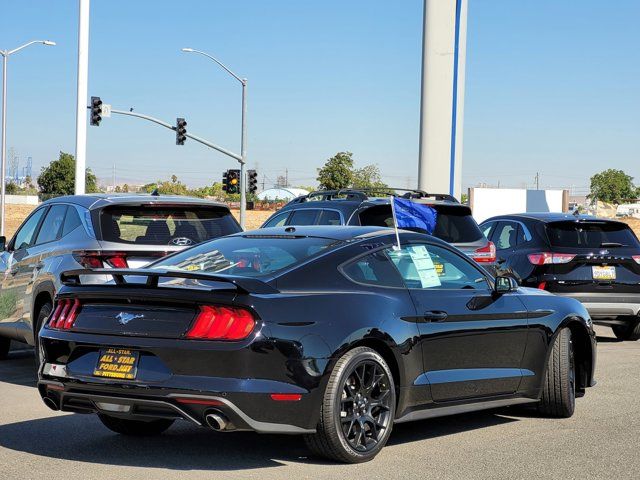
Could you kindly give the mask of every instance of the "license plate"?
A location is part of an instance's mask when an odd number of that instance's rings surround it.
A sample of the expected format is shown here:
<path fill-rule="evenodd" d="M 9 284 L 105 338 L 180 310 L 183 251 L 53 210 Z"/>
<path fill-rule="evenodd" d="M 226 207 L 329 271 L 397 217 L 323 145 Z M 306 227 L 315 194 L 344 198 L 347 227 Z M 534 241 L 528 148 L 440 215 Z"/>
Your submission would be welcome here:
<path fill-rule="evenodd" d="M 593 266 L 592 268 L 593 280 L 616 280 L 616 271 L 614 266 Z"/>
<path fill-rule="evenodd" d="M 132 380 L 136 378 L 137 368 L 139 357 L 139 352 L 126 349 L 112 348 L 100 350 L 98 361 L 93 373 L 94 376 L 118 379 Z"/>

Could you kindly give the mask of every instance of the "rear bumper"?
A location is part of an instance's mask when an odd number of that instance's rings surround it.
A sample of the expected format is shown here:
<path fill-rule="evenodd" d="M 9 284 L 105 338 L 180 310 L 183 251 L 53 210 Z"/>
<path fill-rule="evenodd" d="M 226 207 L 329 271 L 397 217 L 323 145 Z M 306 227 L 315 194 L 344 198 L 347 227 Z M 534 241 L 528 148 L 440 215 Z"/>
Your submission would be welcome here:
<path fill-rule="evenodd" d="M 582 303 L 596 323 L 600 320 L 615 320 L 619 317 L 638 316 L 640 312 L 640 294 L 592 293 L 576 293 L 554 292 L 557 295 L 576 299 Z"/>
<path fill-rule="evenodd" d="M 39 373 L 39 393 L 47 405 L 59 410 L 80 413 L 98 413 L 144 419 L 155 418 L 184 419 L 198 425 L 205 425 L 205 415 L 213 410 L 226 416 L 235 430 L 250 430 L 265 433 L 312 433 L 317 425 L 326 378 L 322 373 L 329 359 L 296 357 L 299 351 L 286 342 L 260 337 L 244 344 L 220 344 L 182 340 L 135 337 L 115 337 L 42 329 L 40 337 L 40 351 L 42 363 Z M 99 358 L 99 350 L 106 345 L 139 351 L 136 379 L 128 380 L 92 376 Z M 111 410 L 103 408 L 101 404 L 123 405 L 122 409 Z M 295 400 L 285 397 L 272 398 L 272 394 L 296 395 Z"/>
<path fill-rule="evenodd" d="M 122 418 L 129 418 L 139 420 L 168 419 L 182 419 L 199 426 L 206 426 L 204 416 L 210 413 L 222 414 L 229 422 L 225 431 L 254 431 L 260 433 L 299 434 L 314 433 L 315 429 L 307 428 L 278 419 L 278 409 L 294 421 L 303 419 L 294 412 L 304 410 L 303 400 L 296 402 L 283 402 L 281 406 L 270 405 L 266 402 L 277 403 L 269 398 L 255 398 L 253 402 L 254 407 L 248 412 L 227 394 L 209 395 L 164 391 L 144 392 L 123 390 L 118 392 L 113 386 L 107 389 L 88 386 L 69 385 L 55 380 L 40 380 L 37 385 L 42 398 L 49 407 L 55 410 L 78 413 L 101 413 Z M 262 417 L 262 419 L 254 418 L 252 414 Z M 262 414 L 257 409 L 262 409 Z"/>

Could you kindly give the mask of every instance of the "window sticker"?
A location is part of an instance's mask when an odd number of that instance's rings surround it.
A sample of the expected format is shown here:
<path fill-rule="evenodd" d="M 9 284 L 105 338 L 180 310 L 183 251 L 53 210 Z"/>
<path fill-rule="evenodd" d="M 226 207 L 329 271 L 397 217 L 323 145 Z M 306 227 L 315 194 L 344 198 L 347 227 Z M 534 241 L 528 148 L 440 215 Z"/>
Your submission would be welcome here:
<path fill-rule="evenodd" d="M 436 268 L 428 252 L 426 247 L 422 245 L 410 246 L 406 248 L 415 266 L 423 288 L 439 287 L 441 284 Z"/>
<path fill-rule="evenodd" d="M 437 269 L 430 256 L 426 247 L 422 245 L 406 246 L 400 251 L 390 251 L 389 254 L 401 271 L 401 275 L 407 280 L 421 281 L 420 282 L 422 288 L 430 288 L 442 286 L 441 285 Z M 409 271 L 403 269 L 402 264 L 410 259 L 412 267 Z"/>

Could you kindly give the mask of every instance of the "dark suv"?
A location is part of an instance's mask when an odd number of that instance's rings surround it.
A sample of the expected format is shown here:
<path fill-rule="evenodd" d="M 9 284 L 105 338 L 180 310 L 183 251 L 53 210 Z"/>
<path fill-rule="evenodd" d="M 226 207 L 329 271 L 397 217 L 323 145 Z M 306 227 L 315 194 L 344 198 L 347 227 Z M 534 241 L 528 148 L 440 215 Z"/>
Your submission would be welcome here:
<path fill-rule="evenodd" d="M 469 207 L 458 202 L 453 196 L 446 194 L 429 194 L 423 191 L 391 188 L 387 189 L 353 189 L 317 191 L 294 199 L 266 220 L 261 228 L 293 225 L 352 225 L 393 227 L 393 222 L 390 197 L 404 191 L 402 198 L 410 198 L 412 201 L 430 205 L 437 211 L 437 222 L 433 235 L 457 247 L 477 262 L 487 266 L 495 261 L 495 249 L 493 244 L 484 237 L 472 215 Z"/>
<path fill-rule="evenodd" d="M 495 216 L 485 221 L 480 226 L 484 234 L 495 243 L 497 251 L 496 269 L 497 273 L 514 276 L 522 285 L 546 290 L 559 295 L 576 298 L 584 304 L 596 324 L 611 326 L 617 338 L 625 340 L 640 340 L 640 241 L 626 223 L 591 216 L 551 213 Z"/>
<path fill-rule="evenodd" d="M 60 272 L 81 268 L 140 268 L 161 257 L 204 241 L 240 231 L 240 227 L 226 205 L 196 198 L 172 196 L 91 194 L 89 195 L 60 197 L 44 202 L 33 211 L 6 245 L 4 237 L 0 237 L 0 359 L 7 355 L 11 338 L 33 345 L 39 325 L 51 312 L 54 296 L 60 286 Z M 110 278 L 100 275 L 93 283 L 107 282 Z"/>

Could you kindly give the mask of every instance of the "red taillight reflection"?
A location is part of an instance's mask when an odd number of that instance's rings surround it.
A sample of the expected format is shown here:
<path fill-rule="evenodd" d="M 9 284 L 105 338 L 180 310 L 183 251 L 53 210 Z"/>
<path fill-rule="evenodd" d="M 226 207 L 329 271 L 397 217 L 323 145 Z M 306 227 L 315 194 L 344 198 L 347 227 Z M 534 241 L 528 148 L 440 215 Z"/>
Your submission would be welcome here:
<path fill-rule="evenodd" d="M 251 312 L 243 308 L 222 306 L 216 306 L 202 305 L 191 329 L 185 334 L 186 338 L 195 339 L 218 340 L 241 340 L 247 337 L 255 327 L 255 320 Z"/>
<path fill-rule="evenodd" d="M 496 259 L 496 250 L 494 242 L 489 241 L 487 245 L 476 250 L 472 253 L 470 255 L 476 262 L 481 263 L 493 263 Z"/>
<path fill-rule="evenodd" d="M 576 255 L 572 254 L 558 253 L 543 252 L 539 253 L 529 254 L 528 257 L 529 262 L 534 265 L 560 264 L 564 264 L 568 263 L 574 259 Z"/>
<path fill-rule="evenodd" d="M 640 255 L 634 255 L 633 258 L 636 263 L 640 264 Z"/>
<path fill-rule="evenodd" d="M 81 305 L 80 301 L 77 299 L 63 299 L 58 301 L 56 308 L 50 318 L 48 325 L 50 328 L 59 329 L 64 329 L 66 330 L 72 328 L 79 312 Z"/>
<path fill-rule="evenodd" d="M 117 256 L 108 256 L 104 259 L 108 264 L 115 268 L 128 268 L 128 264 L 125 256 L 123 255 L 119 255 Z"/>
<path fill-rule="evenodd" d="M 83 267 L 91 269 L 103 268 L 106 264 L 114 268 L 128 268 L 127 257 L 125 253 L 117 252 L 91 251 L 81 251 L 75 253 L 74 256 L 76 259 Z"/>

